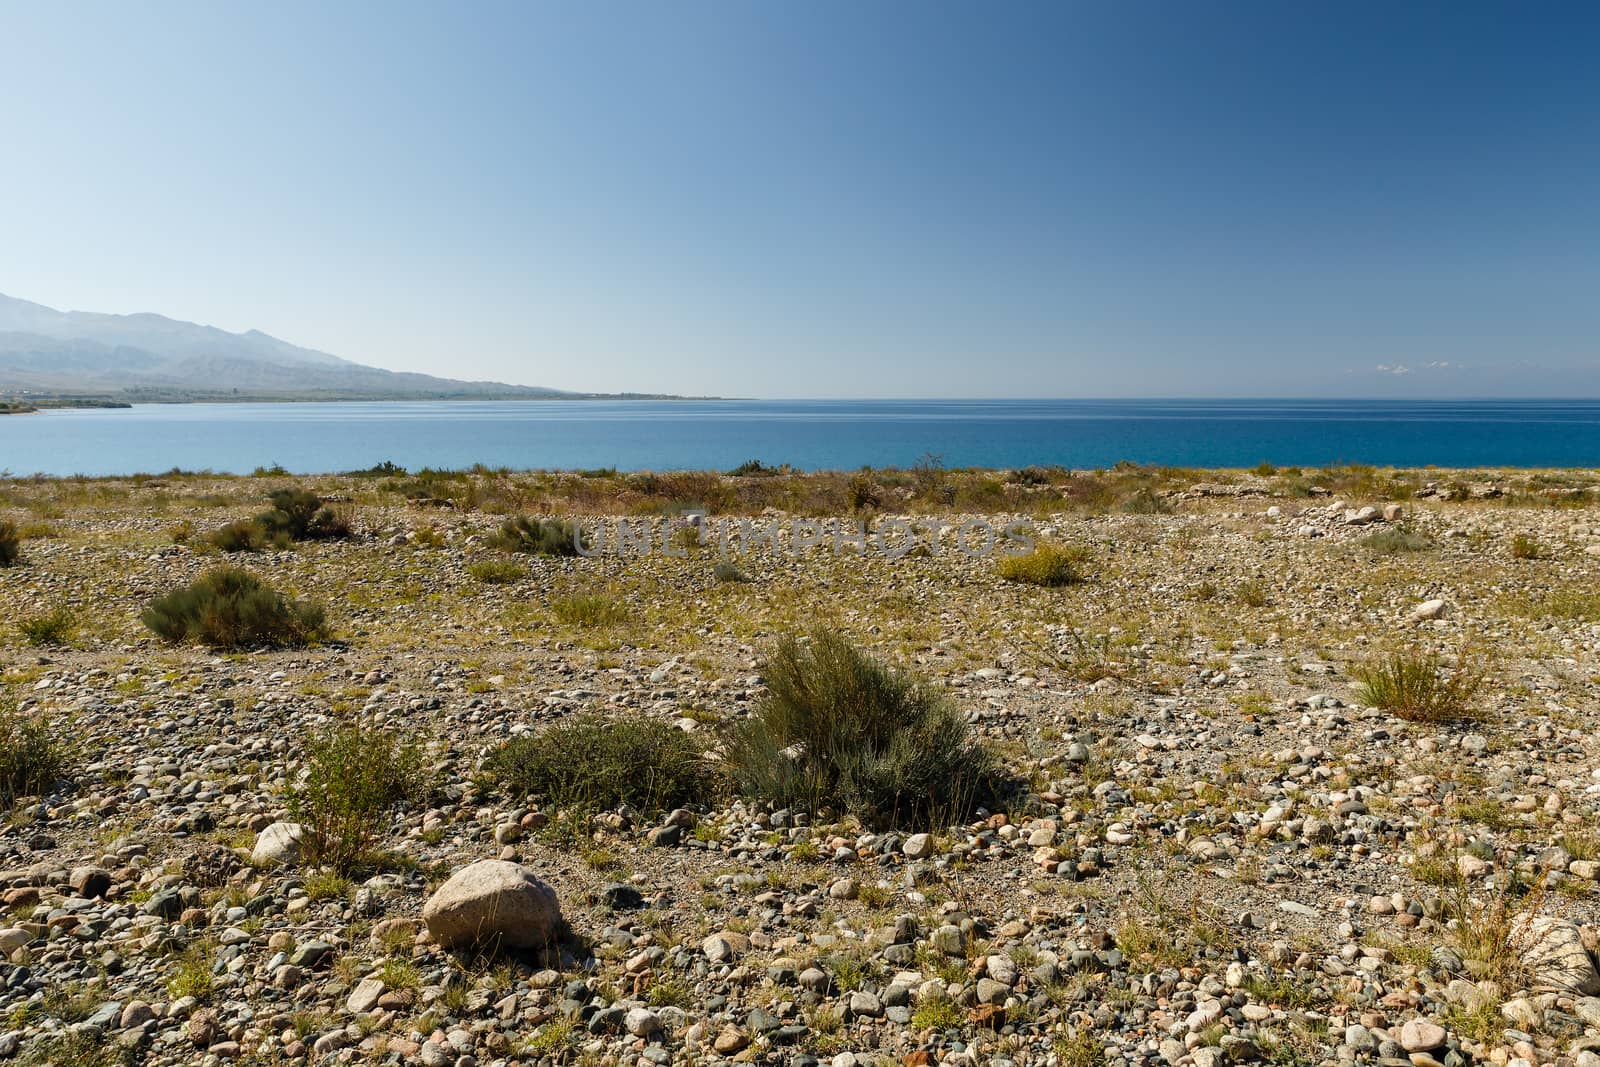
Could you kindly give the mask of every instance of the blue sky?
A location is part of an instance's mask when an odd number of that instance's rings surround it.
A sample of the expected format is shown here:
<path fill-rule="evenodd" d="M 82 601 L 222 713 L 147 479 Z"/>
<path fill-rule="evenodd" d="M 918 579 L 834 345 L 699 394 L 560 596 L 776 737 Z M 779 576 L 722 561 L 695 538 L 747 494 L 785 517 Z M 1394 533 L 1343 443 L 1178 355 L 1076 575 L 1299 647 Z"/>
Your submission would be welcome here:
<path fill-rule="evenodd" d="M 237 330 L 252 328 L 382 367 L 582 389 L 768 396 L 1459 395 L 1600 393 L 1600 7 L 1584 4 L 1147 2 L 955 3 L 733 3 L 5 4 L 0 56 L 0 292 L 68 309 L 160 312 Z"/>

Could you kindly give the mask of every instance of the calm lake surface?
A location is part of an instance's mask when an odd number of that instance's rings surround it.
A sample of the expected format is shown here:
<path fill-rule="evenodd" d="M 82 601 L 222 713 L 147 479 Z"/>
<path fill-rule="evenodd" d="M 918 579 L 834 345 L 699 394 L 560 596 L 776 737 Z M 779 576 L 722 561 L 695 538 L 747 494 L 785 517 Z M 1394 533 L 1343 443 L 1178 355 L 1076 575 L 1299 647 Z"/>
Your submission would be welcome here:
<path fill-rule="evenodd" d="M 517 468 L 728 469 L 750 459 L 811 470 L 910 465 L 926 453 L 939 454 L 947 466 L 1016 467 L 1035 463 L 1100 468 L 1122 460 L 1189 466 L 1320 465 L 1341 461 L 1404 466 L 1600 466 L 1600 401 L 1312 401 L 937 400 L 933 401 L 621 401 L 407 402 L 151 405 L 109 410 L 58 410 L 0 418 L 0 472 L 107 475 L 186 469 L 241 473 L 277 463 L 296 473 L 360 470 L 385 460 L 410 468 L 485 465 Z"/>

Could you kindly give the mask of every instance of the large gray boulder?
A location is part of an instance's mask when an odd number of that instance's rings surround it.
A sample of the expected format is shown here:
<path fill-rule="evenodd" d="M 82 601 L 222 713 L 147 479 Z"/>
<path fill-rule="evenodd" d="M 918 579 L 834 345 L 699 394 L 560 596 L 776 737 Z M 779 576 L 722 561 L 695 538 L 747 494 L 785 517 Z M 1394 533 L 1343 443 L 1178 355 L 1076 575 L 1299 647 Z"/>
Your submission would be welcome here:
<path fill-rule="evenodd" d="M 422 917 L 434 941 L 444 948 L 497 945 L 515 949 L 544 948 L 555 942 L 563 920 L 555 891 L 526 868 L 508 861 L 484 860 L 472 864 L 455 873 L 425 902 Z"/>
<path fill-rule="evenodd" d="M 1521 916 L 1512 925 L 1510 941 L 1531 973 L 1534 989 L 1590 996 L 1600 994 L 1600 975 L 1585 945 L 1581 929 L 1574 921 L 1547 915 Z"/>

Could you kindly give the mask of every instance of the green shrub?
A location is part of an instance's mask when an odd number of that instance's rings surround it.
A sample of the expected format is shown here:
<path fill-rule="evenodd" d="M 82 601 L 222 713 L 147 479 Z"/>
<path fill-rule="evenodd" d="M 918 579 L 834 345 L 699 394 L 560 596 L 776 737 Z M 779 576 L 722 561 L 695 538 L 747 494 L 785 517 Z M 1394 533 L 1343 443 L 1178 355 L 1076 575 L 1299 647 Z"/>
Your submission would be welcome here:
<path fill-rule="evenodd" d="M 1121 503 L 1121 511 L 1131 514 L 1170 514 L 1174 509 L 1169 500 L 1148 488 L 1138 488 Z"/>
<path fill-rule="evenodd" d="M 1408 528 L 1400 526 L 1390 526 L 1370 534 L 1362 539 L 1359 543 L 1364 549 L 1375 555 L 1394 555 L 1426 551 L 1434 547 L 1433 542 L 1424 536 Z"/>
<path fill-rule="evenodd" d="M 347 518 L 324 503 L 316 494 L 300 489 L 281 489 L 269 494 L 270 509 L 252 518 L 230 522 L 209 536 L 208 541 L 224 552 L 256 552 L 268 547 L 282 549 L 297 541 L 345 539 L 351 535 L 351 527 Z"/>
<path fill-rule="evenodd" d="M 1087 560 L 1087 553 L 1082 547 L 1043 543 L 1027 554 L 1003 556 L 995 568 L 1000 577 L 1008 581 L 1047 587 L 1060 587 L 1083 581 L 1081 567 Z"/>
<path fill-rule="evenodd" d="M 241 519 L 228 523 L 208 536 L 207 541 L 223 552 L 259 552 L 270 544 L 277 548 L 287 547 L 287 538 L 274 538 L 263 523 L 256 519 Z"/>
<path fill-rule="evenodd" d="M 1542 544 L 1532 537 L 1522 534 L 1518 534 L 1513 537 L 1511 544 L 1511 553 L 1514 559 L 1529 560 L 1544 558 L 1548 553 Z"/>
<path fill-rule="evenodd" d="M 1553 591 L 1541 601 L 1529 605 L 1524 613 L 1539 617 L 1546 616 L 1567 620 L 1593 622 L 1600 621 L 1600 593 L 1577 589 L 1562 589 Z"/>
<path fill-rule="evenodd" d="M 301 777 L 288 798 L 291 815 L 304 829 L 302 852 L 309 863 L 347 873 L 371 858 L 372 846 L 382 833 L 384 812 L 404 801 L 423 798 L 427 781 L 423 752 L 416 742 L 385 729 L 353 722 L 336 724 L 310 739 L 305 747 Z"/>
<path fill-rule="evenodd" d="M 194 641 L 221 648 L 255 645 L 301 645 L 320 640 L 326 635 L 324 610 L 316 604 L 288 599 L 249 572 L 239 568 L 225 566 L 212 569 L 190 585 L 151 601 L 142 614 L 142 621 L 161 637 L 174 642 Z"/>
<path fill-rule="evenodd" d="M 72 613 L 64 607 L 56 607 L 51 611 L 21 619 L 18 624 L 18 630 L 28 643 L 36 646 L 64 644 L 72 628 Z"/>
<path fill-rule="evenodd" d="M 728 739 L 728 764 L 738 786 L 748 795 L 786 806 L 801 805 L 813 811 L 831 805 L 876 824 L 925 824 L 960 818 L 994 790 L 996 775 L 990 754 L 972 739 L 963 716 L 946 696 L 923 680 L 895 671 L 865 654 L 834 632 L 818 629 L 805 641 L 785 637 L 763 668 L 767 690 L 751 718 L 733 728 Z"/>
<path fill-rule="evenodd" d="M 19 1064 L 23 1067 L 132 1067 L 140 1061 L 140 1053 L 132 1045 L 120 1043 L 111 1035 L 94 1029 L 75 1029 L 37 1037 L 27 1048 Z"/>
<path fill-rule="evenodd" d="M 502 550 L 530 554 L 562 556 L 576 556 L 575 533 L 572 523 L 559 519 L 535 519 L 525 515 L 515 515 L 504 520 L 499 532 L 491 539 L 491 543 Z"/>
<path fill-rule="evenodd" d="M 1358 696 L 1366 704 L 1384 709 L 1408 721 L 1439 722 L 1473 717 L 1471 704 L 1483 681 L 1481 673 L 1464 667 L 1450 671 L 1437 655 L 1411 652 L 1395 652 L 1372 662 L 1355 667 L 1351 672 L 1358 684 Z"/>
<path fill-rule="evenodd" d="M 626 805 L 648 815 L 705 799 L 715 791 L 715 778 L 705 758 L 705 752 L 694 736 L 659 720 L 582 714 L 548 727 L 538 733 L 512 739 L 489 756 L 485 772 L 511 792 L 538 797 L 558 807 L 596 809 Z"/>
<path fill-rule="evenodd" d="M 627 611 L 617 600 L 603 593 L 579 593 L 553 599 L 551 603 L 551 610 L 556 619 L 564 624 L 588 628 L 594 628 L 614 625 L 626 620 Z"/>
<path fill-rule="evenodd" d="M 320 497 L 308 490 L 287 488 L 274 491 L 269 496 L 270 510 L 257 517 L 258 521 L 271 533 L 283 534 L 293 541 L 345 539 L 351 535 L 351 528 L 347 518 L 324 503 Z"/>
<path fill-rule="evenodd" d="M 877 508 L 882 506 L 881 488 L 876 480 L 868 473 L 857 473 L 850 478 L 847 487 L 847 495 L 851 509 L 859 511 Z"/>
<path fill-rule="evenodd" d="M 8 704 L 0 704 L 0 803 L 7 807 L 18 797 L 45 793 L 67 775 L 70 762 L 66 746 L 56 738 L 47 719 L 42 715 L 25 715 Z"/>
<path fill-rule="evenodd" d="M 21 535 L 17 524 L 10 520 L 0 520 L 0 566 L 8 567 L 14 565 L 19 561 L 21 553 Z"/>
<path fill-rule="evenodd" d="M 480 560 L 469 564 L 467 568 L 469 575 L 481 583 L 494 585 L 515 583 L 528 575 L 527 569 L 519 564 L 503 560 Z"/>
<path fill-rule="evenodd" d="M 1237 598 L 1240 603 L 1249 607 L 1264 607 L 1270 602 L 1270 590 L 1266 583 L 1259 579 L 1252 579 L 1241 584 L 1236 591 Z"/>
<path fill-rule="evenodd" d="M 735 564 L 728 561 L 720 561 L 713 567 L 713 575 L 717 581 L 728 583 L 748 583 L 751 579 Z"/>

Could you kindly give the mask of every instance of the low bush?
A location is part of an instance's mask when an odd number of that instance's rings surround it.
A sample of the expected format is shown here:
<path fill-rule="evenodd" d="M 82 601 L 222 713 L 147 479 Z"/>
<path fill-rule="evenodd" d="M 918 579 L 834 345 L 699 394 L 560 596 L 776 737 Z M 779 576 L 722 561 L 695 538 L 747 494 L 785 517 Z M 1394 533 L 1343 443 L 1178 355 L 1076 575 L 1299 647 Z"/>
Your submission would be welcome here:
<path fill-rule="evenodd" d="M 924 680 L 895 671 L 857 649 L 837 633 L 818 629 L 806 641 L 784 638 L 762 669 L 767 689 L 752 717 L 732 729 L 728 738 L 727 762 L 737 784 L 747 795 L 786 806 L 798 805 L 816 812 L 825 805 L 850 812 L 873 824 L 931 824 L 963 818 L 979 802 L 990 799 L 998 781 L 991 755 L 971 737 L 965 718 L 947 697 Z"/>
<path fill-rule="evenodd" d="M 881 488 L 873 477 L 865 473 L 859 473 L 852 476 L 847 486 L 846 492 L 851 509 L 857 511 L 875 509 L 882 506 Z"/>
<path fill-rule="evenodd" d="M 503 560 L 480 560 L 469 564 L 467 568 L 469 575 L 481 583 L 491 585 L 510 584 L 527 577 L 527 569 L 519 564 Z"/>
<path fill-rule="evenodd" d="M 1411 652 L 1395 652 L 1377 660 L 1355 667 L 1351 672 L 1358 684 L 1357 694 L 1365 704 L 1381 708 L 1409 721 L 1440 722 L 1474 717 L 1472 703 L 1483 681 L 1482 674 L 1465 667 L 1449 669 L 1437 655 Z"/>
<path fill-rule="evenodd" d="M 268 547 L 282 549 L 297 541 L 330 540 L 349 538 L 352 532 L 348 518 L 325 504 L 319 496 L 304 489 L 281 489 L 269 494 L 270 509 L 252 518 L 230 522 L 209 536 L 209 542 L 224 552 L 256 552 Z"/>
<path fill-rule="evenodd" d="M 735 564 L 729 561 L 719 561 L 713 568 L 713 575 L 717 581 L 727 583 L 746 583 L 750 581 L 750 577 Z"/>
<path fill-rule="evenodd" d="M 1060 587 L 1083 581 L 1082 568 L 1088 557 L 1087 552 L 1080 547 L 1043 543 L 1027 554 L 1003 556 L 995 568 L 1000 577 L 1008 581 L 1045 587 Z"/>
<path fill-rule="evenodd" d="M 348 518 L 328 505 L 317 494 L 301 489 L 281 489 L 269 494 L 270 510 L 257 517 L 270 533 L 286 535 L 292 541 L 348 539 L 352 532 Z"/>
<path fill-rule="evenodd" d="M 21 558 L 21 533 L 16 523 L 10 520 L 0 520 L 0 566 L 7 567 L 15 565 Z"/>
<path fill-rule="evenodd" d="M 337 724 L 311 738 L 305 747 L 301 775 L 289 798 L 290 815 L 305 829 L 302 847 L 305 859 L 312 865 L 330 867 L 345 874 L 369 860 L 382 831 L 384 813 L 404 801 L 420 799 L 426 792 L 427 777 L 422 749 L 416 742 L 387 729 L 351 722 Z"/>
<path fill-rule="evenodd" d="M 1121 502 L 1121 511 L 1130 514 L 1170 514 L 1174 509 L 1170 501 L 1165 497 L 1148 488 L 1139 488 Z"/>
<path fill-rule="evenodd" d="M 577 556 L 573 523 L 559 519 L 535 519 L 526 515 L 515 515 L 505 519 L 498 533 L 490 541 L 501 550 L 530 554 L 561 556 Z"/>
<path fill-rule="evenodd" d="M 1524 560 L 1531 560 L 1543 558 L 1547 555 L 1547 551 L 1541 543 L 1532 537 L 1524 534 L 1518 534 L 1513 537 L 1511 544 L 1511 554 L 1515 559 Z"/>
<path fill-rule="evenodd" d="M 1365 550 L 1375 555 L 1395 555 L 1427 551 L 1434 547 L 1433 542 L 1426 537 L 1408 528 L 1401 526 L 1391 526 L 1372 533 L 1361 539 L 1359 543 Z"/>
<path fill-rule="evenodd" d="M 1270 589 L 1266 583 L 1259 579 L 1252 579 L 1240 584 L 1236 591 L 1237 598 L 1240 603 L 1249 607 L 1262 607 L 1269 604 L 1271 598 Z"/>
<path fill-rule="evenodd" d="M 67 776 L 70 761 L 66 745 L 56 737 L 48 720 L 42 715 L 25 715 L 8 704 L 0 703 L 0 806 L 9 807 L 17 797 L 43 794 Z"/>
<path fill-rule="evenodd" d="M 489 756 L 484 771 L 510 792 L 538 797 L 559 808 L 604 809 L 624 805 L 649 815 L 706 799 L 716 791 L 716 779 L 695 736 L 659 720 L 582 714 L 548 727 L 538 733 L 512 739 Z"/>
<path fill-rule="evenodd" d="M 627 619 L 627 611 L 617 600 L 603 593 L 579 593 L 553 599 L 551 603 L 551 612 L 558 621 L 564 624 L 586 628 L 595 628 L 615 625 Z"/>
<path fill-rule="evenodd" d="M 284 537 L 274 538 L 258 519 L 242 519 L 228 523 L 208 536 L 207 540 L 219 550 L 230 553 L 243 552 L 260 552 L 270 544 L 276 548 L 287 548 L 288 540 Z"/>
<path fill-rule="evenodd" d="M 192 584 L 151 601 L 142 614 L 142 622 L 161 637 L 174 642 L 193 641 L 220 648 L 260 645 L 290 646 L 311 643 L 326 637 L 325 614 L 320 605 L 289 599 L 244 569 L 224 566 L 212 569 Z"/>
<path fill-rule="evenodd" d="M 72 613 L 64 607 L 58 607 L 46 612 L 21 619 L 17 624 L 19 632 L 29 644 L 39 646 L 64 644 L 72 629 Z"/>

